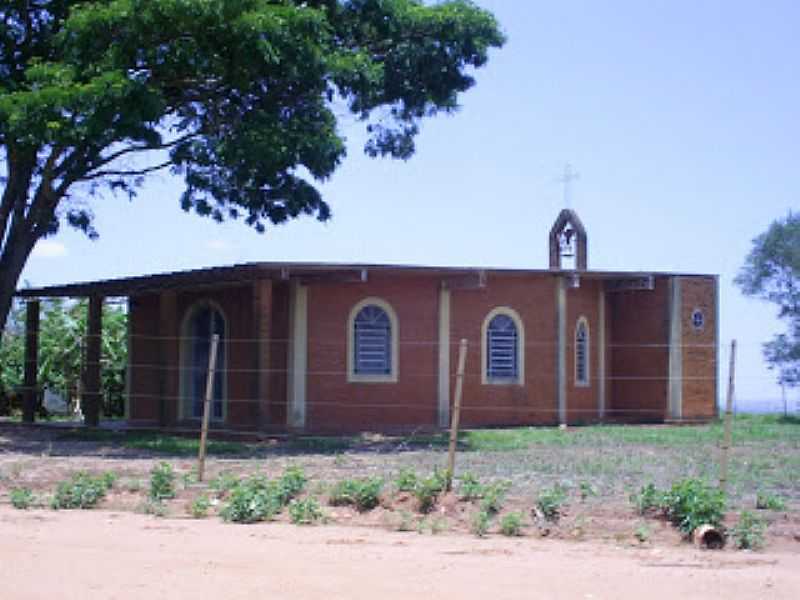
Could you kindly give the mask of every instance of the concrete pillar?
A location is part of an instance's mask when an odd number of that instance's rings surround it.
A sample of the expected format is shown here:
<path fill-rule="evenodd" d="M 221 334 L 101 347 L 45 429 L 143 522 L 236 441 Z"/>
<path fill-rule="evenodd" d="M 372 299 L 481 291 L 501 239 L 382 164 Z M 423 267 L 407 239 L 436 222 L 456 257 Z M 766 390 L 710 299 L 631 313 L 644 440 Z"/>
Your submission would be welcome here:
<path fill-rule="evenodd" d="M 38 393 L 38 360 L 40 305 L 38 300 L 27 301 L 26 310 L 26 323 L 24 375 L 23 408 L 23 423 L 34 423 Z"/>
<path fill-rule="evenodd" d="M 85 425 L 95 427 L 99 425 L 99 420 L 102 397 L 101 378 L 102 315 L 103 298 L 99 296 L 90 296 L 89 301 L 86 335 L 86 345 L 85 362 L 83 374 L 83 384 L 82 407 Z"/>
<path fill-rule="evenodd" d="M 450 316 L 451 291 L 443 284 L 439 291 L 438 332 L 438 427 L 443 428 L 449 427 L 450 421 Z"/>
<path fill-rule="evenodd" d="M 596 337 L 597 341 L 597 378 L 598 418 L 602 421 L 605 417 L 607 404 L 606 391 L 607 380 L 606 379 L 606 344 L 607 328 L 606 305 L 606 294 L 601 281 L 598 294 L 598 320 Z"/>
<path fill-rule="evenodd" d="M 270 406 L 270 377 L 271 343 L 272 333 L 271 329 L 272 309 L 272 280 L 258 280 L 253 283 L 253 331 L 257 339 L 254 343 L 253 351 L 254 365 L 254 397 L 257 402 L 257 421 L 259 428 L 269 424 Z"/>
<path fill-rule="evenodd" d="M 677 420 L 682 418 L 683 357 L 682 332 L 682 294 L 680 277 L 674 276 L 669 279 L 669 299 L 668 303 L 669 319 L 669 352 L 667 398 L 667 419 Z"/>
<path fill-rule="evenodd" d="M 290 334 L 288 363 L 289 373 L 287 389 L 287 424 L 290 429 L 303 430 L 306 426 L 306 401 L 308 336 L 307 321 L 307 287 L 293 281 L 290 292 L 290 303 L 289 326 Z"/>
<path fill-rule="evenodd" d="M 567 424 L 567 381 L 566 366 L 567 358 L 566 354 L 567 342 L 566 320 L 567 306 L 567 282 L 565 277 L 559 276 L 556 280 L 556 301 L 557 323 L 557 356 L 556 358 L 557 370 L 556 376 L 558 419 L 559 424 Z"/>
<path fill-rule="evenodd" d="M 179 334 L 177 322 L 177 295 L 175 291 L 168 290 L 161 293 L 159 301 L 159 335 L 158 346 L 159 350 L 158 373 L 159 387 L 158 410 L 159 425 L 164 426 L 170 423 L 176 414 L 180 414 L 180 407 L 176 405 L 172 411 L 169 404 L 176 402 L 172 399 L 178 396 L 178 374 L 179 360 L 178 353 L 179 343 L 177 338 Z"/>

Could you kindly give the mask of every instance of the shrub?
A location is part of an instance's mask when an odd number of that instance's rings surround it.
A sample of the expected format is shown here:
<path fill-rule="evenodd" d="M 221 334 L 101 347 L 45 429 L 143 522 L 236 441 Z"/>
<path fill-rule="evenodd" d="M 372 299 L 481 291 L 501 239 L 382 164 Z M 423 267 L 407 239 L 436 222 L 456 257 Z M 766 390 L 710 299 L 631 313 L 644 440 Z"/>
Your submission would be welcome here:
<path fill-rule="evenodd" d="M 562 514 L 562 508 L 566 501 L 567 496 L 565 488 L 559 484 L 558 484 L 540 491 L 536 500 L 536 507 L 546 521 L 557 522 Z"/>
<path fill-rule="evenodd" d="M 227 503 L 220 513 L 224 520 L 240 523 L 251 523 L 271 519 L 280 512 L 283 506 L 276 491 L 276 486 L 264 477 L 256 475 L 241 481 L 231 490 Z"/>
<path fill-rule="evenodd" d="M 114 483 L 107 475 L 92 476 L 84 472 L 79 472 L 66 481 L 60 482 L 57 486 L 51 505 L 55 509 L 87 509 L 96 506 L 104 497 Z"/>
<path fill-rule="evenodd" d="M 366 479 L 351 480 L 349 479 L 338 482 L 334 487 L 329 497 L 329 503 L 333 506 L 352 505 L 360 512 L 365 512 L 374 508 L 379 504 L 380 495 L 383 485 L 383 480 L 379 478 L 364 478 Z"/>
<path fill-rule="evenodd" d="M 482 511 L 486 512 L 490 515 L 497 514 L 500 510 L 505 499 L 506 493 L 510 487 L 510 482 L 504 481 L 489 484 L 483 487 L 482 498 L 480 505 Z"/>
<path fill-rule="evenodd" d="M 523 520 L 522 514 L 518 512 L 507 513 L 501 520 L 500 525 L 500 530 L 503 535 L 510 536 L 519 536 L 522 534 Z"/>
<path fill-rule="evenodd" d="M 460 499 L 467 501 L 477 500 L 483 497 L 484 487 L 473 473 L 466 473 L 459 477 L 459 495 Z"/>
<path fill-rule="evenodd" d="M 190 509 L 192 517 L 198 519 L 206 517 L 211 506 L 210 500 L 204 495 L 200 495 L 191 502 Z"/>
<path fill-rule="evenodd" d="M 486 511 L 480 510 L 473 516 L 471 523 L 471 531 L 478 537 L 485 537 L 488 531 L 491 520 L 491 516 Z"/>
<path fill-rule="evenodd" d="M 756 509 L 761 510 L 768 510 L 781 511 L 786 510 L 786 502 L 779 496 L 766 492 L 759 492 L 757 493 L 756 504 Z"/>
<path fill-rule="evenodd" d="M 230 472 L 224 471 L 215 478 L 210 481 L 209 484 L 210 489 L 220 498 L 237 486 L 239 479 L 236 475 Z"/>
<path fill-rule="evenodd" d="M 282 506 L 286 506 L 289 502 L 300 494 L 304 489 L 307 483 L 307 479 L 302 469 L 295 467 L 288 467 L 276 481 L 276 489 L 275 491 Z"/>
<path fill-rule="evenodd" d="M 657 489 L 653 483 L 649 483 L 642 487 L 638 493 L 634 493 L 630 495 L 630 499 L 639 514 L 643 515 L 651 511 L 656 510 L 661 508 L 664 493 Z"/>
<path fill-rule="evenodd" d="M 707 524 L 717 527 L 721 526 L 725 508 L 725 496 L 720 490 L 699 479 L 687 478 L 673 484 L 670 490 L 663 494 L 662 507 L 667 518 L 685 535 L 689 535 L 700 525 Z"/>
<path fill-rule="evenodd" d="M 149 496 L 151 500 L 158 502 L 175 497 L 175 472 L 169 463 L 165 462 L 160 462 L 151 469 L 150 474 L 150 483 Z"/>
<path fill-rule="evenodd" d="M 293 499 L 289 505 L 289 513 L 292 524 L 313 524 L 323 519 L 324 514 L 317 500 L 313 497 L 309 497 L 304 499 Z"/>
<path fill-rule="evenodd" d="M 35 500 L 34 496 L 31 490 L 27 488 L 15 488 L 10 491 L 10 501 L 13 507 L 21 510 L 25 510 L 31 507 Z"/>
<path fill-rule="evenodd" d="M 742 511 L 738 524 L 732 529 L 731 533 L 737 548 L 742 549 L 758 549 L 764 546 L 764 536 L 766 529 L 766 525 L 763 519 L 748 511 Z"/>
<path fill-rule="evenodd" d="M 640 523 L 634 531 L 634 536 L 639 542 L 643 544 L 647 542 L 650 538 L 652 534 L 652 531 L 649 526 L 645 523 Z"/>
<path fill-rule="evenodd" d="M 410 468 L 401 469 L 394 482 L 394 484 L 398 492 L 405 492 L 414 493 L 417 487 L 418 479 L 417 474 Z"/>
<path fill-rule="evenodd" d="M 420 512 L 425 513 L 429 512 L 435 505 L 439 495 L 446 489 L 447 483 L 447 476 L 445 472 L 436 469 L 430 477 L 418 480 L 414 492 L 419 504 L 419 508 Z"/>

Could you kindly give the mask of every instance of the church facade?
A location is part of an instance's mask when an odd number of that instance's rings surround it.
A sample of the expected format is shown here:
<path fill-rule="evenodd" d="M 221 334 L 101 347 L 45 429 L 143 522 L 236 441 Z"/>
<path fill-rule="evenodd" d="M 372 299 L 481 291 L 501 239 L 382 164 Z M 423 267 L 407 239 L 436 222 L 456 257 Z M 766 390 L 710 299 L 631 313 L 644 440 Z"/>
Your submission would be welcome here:
<path fill-rule="evenodd" d="M 208 366 L 213 334 L 219 335 L 212 387 L 211 427 L 264 431 L 342 432 L 435 429 L 449 426 L 462 339 L 465 346 L 461 424 L 468 427 L 571 424 L 602 422 L 704 421 L 715 417 L 717 408 L 718 284 L 717 276 L 674 273 L 589 271 L 586 233 L 575 212 L 564 209 L 550 232 L 550 268 L 529 270 L 370 265 L 260 263 L 19 291 L 22 296 L 88 296 L 96 303 L 104 297 L 126 296 L 129 304 L 129 351 L 127 417 L 132 424 L 170 427 L 197 426 L 208 381 Z"/>

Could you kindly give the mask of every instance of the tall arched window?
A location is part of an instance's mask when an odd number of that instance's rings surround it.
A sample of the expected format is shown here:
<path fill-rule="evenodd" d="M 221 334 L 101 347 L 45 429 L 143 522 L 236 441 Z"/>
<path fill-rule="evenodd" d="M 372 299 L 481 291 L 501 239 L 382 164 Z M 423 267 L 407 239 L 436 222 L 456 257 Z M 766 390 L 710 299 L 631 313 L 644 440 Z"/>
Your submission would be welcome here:
<path fill-rule="evenodd" d="M 351 312 L 348 327 L 348 366 L 348 375 L 351 381 L 372 382 L 397 381 L 397 321 L 395 313 L 389 304 L 377 298 L 368 298 L 355 306 Z"/>
<path fill-rule="evenodd" d="M 516 312 L 509 308 L 500 307 L 493 310 L 486 318 L 483 325 L 482 337 L 483 359 L 482 379 L 484 384 L 521 384 L 524 379 L 524 332 L 521 320 Z"/>
<path fill-rule="evenodd" d="M 574 358 L 575 370 L 575 386 L 590 386 L 589 359 L 589 330 L 588 323 L 585 317 L 578 318 L 575 330 L 575 354 Z"/>
<path fill-rule="evenodd" d="M 208 366 L 212 335 L 217 333 L 220 339 L 217 349 L 217 356 L 214 377 L 211 411 L 210 418 L 223 421 L 225 414 L 224 400 L 225 396 L 226 347 L 225 341 L 226 331 L 226 321 L 220 309 L 211 303 L 204 302 L 195 305 L 189 310 L 184 320 L 182 331 L 181 415 L 185 418 L 201 418 L 208 374 Z"/>

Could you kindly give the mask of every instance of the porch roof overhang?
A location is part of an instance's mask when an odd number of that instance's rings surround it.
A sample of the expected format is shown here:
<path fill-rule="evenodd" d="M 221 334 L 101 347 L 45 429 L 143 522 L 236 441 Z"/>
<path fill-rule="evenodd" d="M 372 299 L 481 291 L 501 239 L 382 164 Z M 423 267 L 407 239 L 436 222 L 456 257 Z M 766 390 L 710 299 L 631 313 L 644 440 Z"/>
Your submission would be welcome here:
<path fill-rule="evenodd" d="M 428 275 L 441 277 L 443 284 L 455 288 L 470 289 L 486 287 L 487 275 L 527 276 L 536 275 L 566 276 L 584 280 L 605 280 L 613 289 L 629 287 L 618 282 L 637 282 L 663 276 L 717 276 L 704 274 L 667 272 L 574 271 L 570 270 L 474 267 L 339 263 L 256 262 L 233 265 L 93 281 L 18 289 L 15 295 L 21 298 L 72 297 L 123 297 L 184 288 L 213 287 L 243 285 L 259 280 L 296 280 L 306 284 L 333 282 L 366 282 L 370 273 L 392 274 L 398 276 Z M 636 285 L 628 289 L 643 289 Z"/>

